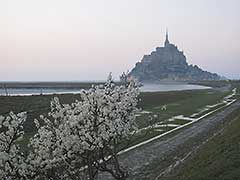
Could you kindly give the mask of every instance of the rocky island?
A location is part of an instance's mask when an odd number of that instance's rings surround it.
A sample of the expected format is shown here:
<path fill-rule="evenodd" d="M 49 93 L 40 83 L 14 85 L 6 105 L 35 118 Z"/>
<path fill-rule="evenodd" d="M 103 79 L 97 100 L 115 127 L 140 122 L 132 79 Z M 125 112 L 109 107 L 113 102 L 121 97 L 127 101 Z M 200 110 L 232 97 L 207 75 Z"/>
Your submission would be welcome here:
<path fill-rule="evenodd" d="M 137 62 L 135 66 L 129 74 L 131 76 L 143 82 L 146 81 L 158 81 L 162 80 L 171 81 L 188 81 L 211 80 L 219 80 L 222 78 L 218 74 L 205 71 L 200 68 L 196 65 L 189 65 L 186 60 L 184 53 L 178 49 L 176 45 L 170 43 L 168 37 L 168 33 L 167 31 L 164 47 L 157 47 L 155 51 L 154 51 L 149 55 L 144 55 L 141 62 Z"/>

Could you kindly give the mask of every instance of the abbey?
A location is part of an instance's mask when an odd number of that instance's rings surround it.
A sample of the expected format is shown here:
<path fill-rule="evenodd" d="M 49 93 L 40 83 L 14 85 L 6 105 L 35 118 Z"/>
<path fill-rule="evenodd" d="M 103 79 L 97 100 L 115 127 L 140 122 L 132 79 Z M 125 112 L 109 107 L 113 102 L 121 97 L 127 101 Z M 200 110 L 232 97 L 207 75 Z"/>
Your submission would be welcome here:
<path fill-rule="evenodd" d="M 215 73 L 211 73 L 203 70 L 197 66 L 189 65 L 186 60 L 186 58 L 182 51 L 178 50 L 177 46 L 169 42 L 168 36 L 168 32 L 166 32 L 166 38 L 164 43 L 164 47 L 157 47 L 155 51 L 154 51 L 149 55 L 144 55 L 141 62 L 137 62 L 135 66 L 132 70 L 129 75 L 132 76 L 140 81 L 151 81 L 168 80 L 172 81 L 205 80 L 218 80 L 222 78 Z"/>

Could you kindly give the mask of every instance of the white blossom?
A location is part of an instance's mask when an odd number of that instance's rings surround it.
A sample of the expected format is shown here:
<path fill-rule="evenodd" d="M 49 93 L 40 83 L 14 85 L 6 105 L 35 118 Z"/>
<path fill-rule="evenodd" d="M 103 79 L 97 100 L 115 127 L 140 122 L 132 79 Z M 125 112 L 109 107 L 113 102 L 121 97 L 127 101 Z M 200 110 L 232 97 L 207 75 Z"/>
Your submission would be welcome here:
<path fill-rule="evenodd" d="M 25 175 L 27 171 L 27 167 L 23 153 L 21 153 L 19 146 L 17 142 L 21 139 L 24 133 L 23 130 L 23 124 L 25 121 L 27 116 L 25 112 L 17 114 L 10 112 L 8 116 L 7 117 L 1 116 L 0 117 L 0 126 L 1 130 L 0 137 L 0 179 L 12 178 L 13 179 L 22 179 Z"/>
<path fill-rule="evenodd" d="M 80 99 L 71 104 L 61 104 L 56 96 L 50 103 L 50 111 L 47 116 L 40 115 L 39 120 L 35 119 L 34 122 L 37 128 L 37 133 L 30 139 L 29 148 L 29 155 L 23 156 L 20 152 L 16 142 L 23 134 L 23 127 L 22 125 L 26 118 L 26 113 L 16 115 L 11 113 L 6 117 L 0 116 L 0 127 L 7 129 L 0 134 L 0 178 L 10 177 L 17 179 L 25 178 L 26 179 L 49 179 L 50 176 L 53 179 L 71 179 L 72 176 L 80 178 L 86 165 L 88 169 L 92 169 L 96 172 L 103 167 L 99 165 L 100 160 L 106 162 L 106 157 L 114 157 L 120 149 L 116 149 L 116 145 L 120 143 L 123 139 L 128 137 L 134 129 L 136 129 L 135 121 L 137 109 L 137 104 L 139 92 L 134 82 L 130 82 L 121 86 L 117 86 L 113 83 L 111 73 L 105 85 L 94 86 L 88 90 L 82 90 L 80 93 Z"/>

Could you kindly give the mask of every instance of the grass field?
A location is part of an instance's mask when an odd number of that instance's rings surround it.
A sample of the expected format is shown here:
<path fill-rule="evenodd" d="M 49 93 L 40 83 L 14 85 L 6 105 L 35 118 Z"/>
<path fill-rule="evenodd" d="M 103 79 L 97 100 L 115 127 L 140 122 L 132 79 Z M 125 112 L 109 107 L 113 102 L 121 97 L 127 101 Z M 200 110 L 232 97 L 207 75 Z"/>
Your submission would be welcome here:
<path fill-rule="evenodd" d="M 222 98 L 231 93 L 231 90 L 226 91 L 222 91 L 214 89 L 209 89 L 207 90 L 194 90 L 180 91 L 162 92 L 140 93 L 140 99 L 139 106 L 143 111 L 149 113 L 141 113 L 137 118 L 138 128 L 143 128 L 155 123 L 163 121 L 177 115 L 189 116 L 194 113 L 198 112 L 207 105 L 217 104 Z M 25 138 L 23 143 L 27 142 L 28 140 L 36 131 L 33 121 L 35 118 L 39 118 L 40 114 L 46 115 L 50 108 L 50 102 L 52 98 L 56 96 L 59 97 L 60 101 L 65 104 L 74 102 L 76 99 L 80 99 L 79 95 L 75 94 L 64 94 L 60 95 L 58 94 L 56 95 L 25 96 L 17 96 L 13 97 L 9 96 L 0 96 L 0 114 L 5 115 L 12 111 L 16 113 L 24 111 L 28 111 L 28 117 L 24 127 L 25 132 Z M 140 133 L 136 134 L 132 139 L 129 145 L 133 145 L 155 136 L 163 133 L 173 128 L 171 127 L 165 127 L 158 131 L 148 129 L 144 130 Z M 158 115 L 150 122 L 149 116 L 153 115 Z M 166 110 L 162 110 L 162 106 L 166 106 Z M 183 122 L 179 119 L 179 124 L 180 126 Z"/>
<path fill-rule="evenodd" d="M 230 93 L 230 91 L 224 92 L 212 89 L 208 90 L 199 90 L 179 91 L 165 92 L 143 93 L 140 96 L 141 100 L 139 106 L 145 111 L 149 112 L 158 116 L 158 118 L 154 118 L 155 123 L 159 122 L 177 115 L 189 116 L 194 113 L 199 111 L 207 105 L 215 104 L 219 102 L 225 96 Z M 140 128 L 147 126 L 149 122 L 145 119 L 149 118 L 149 114 L 142 114 L 138 119 L 138 124 Z M 162 110 L 162 106 L 166 106 L 166 110 Z"/>
<path fill-rule="evenodd" d="M 239 180 L 240 176 L 240 130 L 239 132 L 240 126 L 240 109 L 236 110 L 228 118 L 231 124 L 227 124 L 222 132 L 211 139 L 198 150 L 192 158 L 188 160 L 180 167 L 173 172 L 170 176 L 162 179 L 165 180 L 199 180 Z"/>

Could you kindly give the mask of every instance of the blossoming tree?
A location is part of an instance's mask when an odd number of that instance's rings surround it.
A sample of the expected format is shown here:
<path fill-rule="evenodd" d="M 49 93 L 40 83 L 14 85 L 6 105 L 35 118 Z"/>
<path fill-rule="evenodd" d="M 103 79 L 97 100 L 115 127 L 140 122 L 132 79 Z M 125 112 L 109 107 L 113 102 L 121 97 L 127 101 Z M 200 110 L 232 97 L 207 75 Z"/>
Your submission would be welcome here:
<path fill-rule="evenodd" d="M 117 154 L 120 150 L 119 144 L 124 140 L 128 138 L 132 131 L 136 130 L 135 121 L 135 114 L 137 110 L 137 100 L 139 92 L 137 86 L 133 81 L 121 86 L 115 86 L 110 75 L 106 84 L 92 87 L 88 90 L 81 90 L 80 95 L 81 99 L 71 104 L 61 104 L 58 98 L 54 98 L 51 103 L 51 109 L 47 117 L 41 116 L 39 120 L 34 120 L 38 129 L 37 133 L 31 139 L 29 145 L 29 155 L 23 156 L 13 144 L 18 138 L 12 138 L 14 142 L 9 144 L 13 149 L 12 155 L 19 159 L 15 162 L 14 171 L 8 172 L 4 170 L 7 160 L 3 158 L 2 153 L 10 157 L 10 152 L 3 148 L 0 149 L 0 172 L 4 172 L 2 177 L 10 177 L 15 178 L 15 174 L 24 179 L 88 179 L 93 180 L 100 171 L 108 172 L 116 179 L 126 179 L 127 173 L 119 163 Z M 22 124 L 19 120 L 19 126 L 15 125 L 19 130 L 19 134 L 22 134 Z M 11 124 L 5 124 L 6 128 L 11 129 Z M 22 122 L 25 120 L 22 116 Z"/>

